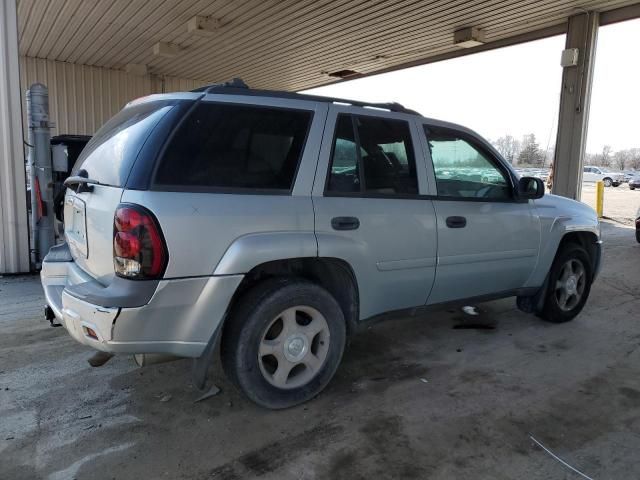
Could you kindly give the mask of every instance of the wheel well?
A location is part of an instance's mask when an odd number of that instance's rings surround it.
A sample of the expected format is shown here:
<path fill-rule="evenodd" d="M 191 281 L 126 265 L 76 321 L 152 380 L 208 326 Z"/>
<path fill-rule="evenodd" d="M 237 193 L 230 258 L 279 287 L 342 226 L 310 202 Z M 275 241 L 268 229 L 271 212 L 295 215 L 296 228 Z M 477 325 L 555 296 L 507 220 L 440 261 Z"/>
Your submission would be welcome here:
<path fill-rule="evenodd" d="M 248 272 L 238 287 L 231 302 L 231 306 L 247 291 L 258 283 L 268 278 L 279 277 L 298 277 L 311 281 L 323 287 L 335 298 L 342 310 L 346 321 L 348 333 L 352 333 L 358 321 L 359 309 L 359 298 L 357 284 L 353 271 L 348 263 L 336 258 L 317 258 L 300 258 L 272 261 L 258 265 Z"/>
<path fill-rule="evenodd" d="M 597 245 L 597 236 L 591 232 L 582 231 L 580 232 L 570 232 L 564 235 L 558 247 L 557 253 L 561 251 L 567 244 L 573 244 L 581 246 L 588 253 L 592 268 L 596 264 L 598 252 Z"/>

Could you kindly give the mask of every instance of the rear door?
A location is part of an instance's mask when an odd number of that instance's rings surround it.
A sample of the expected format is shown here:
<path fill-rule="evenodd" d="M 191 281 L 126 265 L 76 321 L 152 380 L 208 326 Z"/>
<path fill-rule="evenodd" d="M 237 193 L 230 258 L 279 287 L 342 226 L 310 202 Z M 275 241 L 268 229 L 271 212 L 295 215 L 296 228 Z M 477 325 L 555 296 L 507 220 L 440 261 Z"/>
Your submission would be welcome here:
<path fill-rule="evenodd" d="M 425 163 L 416 159 L 420 150 L 412 117 L 404 114 L 333 105 L 329 110 L 313 192 L 313 202 L 315 213 L 315 228 L 320 256 L 345 259 L 353 269 L 358 283 L 360 299 L 360 319 L 388 311 L 424 305 L 433 284 L 437 245 L 435 215 L 432 202 L 421 195 L 428 192 Z"/>
<path fill-rule="evenodd" d="M 112 252 L 114 213 L 121 199 L 128 176 L 143 144 L 159 121 L 173 106 L 173 102 L 161 101 L 155 102 L 151 101 L 129 106 L 123 110 L 102 126 L 84 149 L 73 168 L 71 176 L 80 175 L 97 181 L 100 185 L 93 185 L 88 188 L 81 186 L 67 189 L 64 207 L 65 237 L 75 261 L 83 270 L 106 286 L 114 276 Z"/>
<path fill-rule="evenodd" d="M 483 141 L 470 132 L 443 126 L 423 124 L 423 137 L 429 175 L 436 186 L 437 194 L 433 201 L 437 217 L 438 247 L 438 263 L 434 287 L 429 298 L 430 304 L 507 292 L 524 286 L 536 265 L 540 241 L 540 222 L 530 202 L 520 203 L 513 198 L 514 181 L 507 168 Z"/>

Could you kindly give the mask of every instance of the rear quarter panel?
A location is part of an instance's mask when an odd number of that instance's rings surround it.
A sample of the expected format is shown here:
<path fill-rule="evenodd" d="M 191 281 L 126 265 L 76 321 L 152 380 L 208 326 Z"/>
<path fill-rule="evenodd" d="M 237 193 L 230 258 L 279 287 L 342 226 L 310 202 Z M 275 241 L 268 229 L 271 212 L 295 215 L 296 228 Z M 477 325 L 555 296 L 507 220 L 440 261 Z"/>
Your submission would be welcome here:
<path fill-rule="evenodd" d="M 210 100 L 231 103 L 270 106 L 314 111 L 312 121 L 292 191 L 286 194 L 261 193 L 249 191 L 229 193 L 125 190 L 121 201 L 135 203 L 149 209 L 157 217 L 167 244 L 169 259 L 165 278 L 245 273 L 255 266 L 265 261 L 302 256 L 317 256 L 317 246 L 314 233 L 314 214 L 311 193 L 328 106 L 323 103 L 247 96 L 215 95 Z"/>
<path fill-rule="evenodd" d="M 127 190 L 121 200 L 145 206 L 156 215 L 167 244 L 169 260 L 164 278 L 169 278 L 212 275 L 221 259 L 236 240 L 251 234 L 273 232 L 307 232 L 313 239 L 313 209 L 310 197 L 282 195 L 191 193 L 180 192 L 137 191 Z M 256 249 L 243 249 L 242 256 L 246 259 L 243 263 L 246 267 L 259 262 L 260 251 Z M 270 238 L 270 242 L 277 246 L 278 239 L 277 235 Z M 242 272 L 225 272 L 230 273 L 246 273 Z"/>

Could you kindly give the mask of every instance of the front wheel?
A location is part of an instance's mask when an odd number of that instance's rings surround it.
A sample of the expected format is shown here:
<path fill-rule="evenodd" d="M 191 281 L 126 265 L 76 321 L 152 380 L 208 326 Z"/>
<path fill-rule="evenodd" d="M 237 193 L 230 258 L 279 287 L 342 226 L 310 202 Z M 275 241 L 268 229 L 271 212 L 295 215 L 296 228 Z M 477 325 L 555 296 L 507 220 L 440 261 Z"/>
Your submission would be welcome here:
<path fill-rule="evenodd" d="M 223 366 L 228 376 L 252 401 L 266 408 L 277 409 L 290 407 L 311 399 L 323 390 L 335 373 L 342 357 L 346 341 L 346 324 L 341 308 L 331 294 L 321 287 L 308 281 L 295 279 L 270 279 L 253 288 L 239 300 L 238 306 L 227 321 L 223 335 L 221 348 Z"/>
<path fill-rule="evenodd" d="M 603 181 L 605 187 L 611 187 L 613 183 L 611 178 L 604 178 Z"/>
<path fill-rule="evenodd" d="M 586 251 L 581 246 L 570 244 L 562 248 L 556 257 L 549 273 L 549 280 L 543 308 L 539 315 L 543 319 L 556 323 L 561 323 L 569 321 L 576 317 L 582 310 L 589 296 L 592 278 L 592 271 L 590 259 Z"/>

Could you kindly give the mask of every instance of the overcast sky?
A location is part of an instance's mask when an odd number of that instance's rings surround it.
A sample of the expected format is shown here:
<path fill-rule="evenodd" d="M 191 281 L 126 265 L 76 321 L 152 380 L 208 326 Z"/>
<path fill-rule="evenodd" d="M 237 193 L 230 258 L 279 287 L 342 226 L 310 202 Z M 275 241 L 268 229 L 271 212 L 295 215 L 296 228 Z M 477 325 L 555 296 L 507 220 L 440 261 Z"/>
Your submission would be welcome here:
<path fill-rule="evenodd" d="M 560 36 L 427 65 L 313 89 L 309 93 L 378 102 L 397 101 L 427 116 L 463 124 L 493 140 L 508 133 L 519 138 L 525 134 L 534 132 L 542 149 L 555 142 L 555 137 L 562 69 L 559 64 L 560 54 L 564 46 L 564 36 Z M 603 144 L 610 144 L 615 150 L 640 146 L 640 56 L 636 53 L 640 42 L 640 19 L 599 28 L 599 35 L 587 147 L 588 152 L 601 151 Z"/>

